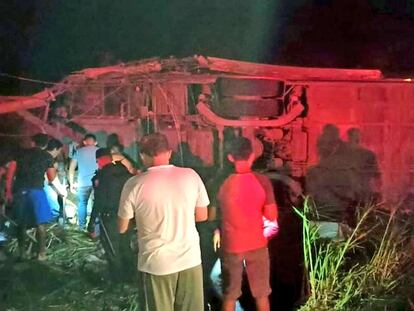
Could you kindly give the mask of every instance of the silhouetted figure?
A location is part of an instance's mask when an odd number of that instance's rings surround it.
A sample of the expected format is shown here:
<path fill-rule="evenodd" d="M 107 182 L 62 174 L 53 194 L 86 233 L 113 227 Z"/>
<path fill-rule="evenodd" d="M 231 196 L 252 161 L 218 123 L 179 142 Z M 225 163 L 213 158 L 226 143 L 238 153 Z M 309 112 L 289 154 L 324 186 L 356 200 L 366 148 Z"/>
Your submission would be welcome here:
<path fill-rule="evenodd" d="M 137 170 L 132 160 L 124 151 L 124 147 L 121 143 L 119 137 L 119 135 L 115 133 L 112 133 L 107 136 L 106 143 L 106 148 L 109 149 L 112 155 L 112 159 L 114 162 L 118 162 L 124 165 L 131 174 L 135 175 L 137 172 Z"/>
<path fill-rule="evenodd" d="M 321 162 L 322 161 L 328 158 L 336 153 L 338 153 L 339 149 L 343 149 L 344 145 L 343 141 L 339 138 L 339 130 L 334 124 L 328 124 L 324 126 L 324 127 L 320 136 L 317 141 L 317 151 Z"/>
<path fill-rule="evenodd" d="M 182 166 L 194 168 L 198 168 L 203 166 L 203 162 L 200 157 L 197 156 L 193 154 L 188 143 L 189 142 L 181 142 L 176 152 L 173 153 L 171 162 L 176 165 L 178 166 Z"/>
<path fill-rule="evenodd" d="M 379 197 L 380 178 L 381 176 L 376 156 L 374 152 L 361 146 L 360 139 L 361 134 L 359 129 L 355 128 L 352 128 L 347 131 L 348 142 L 347 143 L 349 155 L 350 158 L 353 162 L 356 172 L 359 184 L 359 188 L 357 200 L 360 204 L 364 204 L 376 201 Z"/>
<path fill-rule="evenodd" d="M 275 195 L 279 213 L 278 218 L 279 228 L 279 232 L 273 239 L 269 240 L 268 246 L 270 258 L 270 280 L 272 291 L 270 298 L 270 302 L 271 310 L 278 310 L 285 311 L 294 310 L 295 303 L 301 299 L 303 278 L 302 230 L 302 222 L 299 216 L 295 212 L 292 206 L 300 208 L 302 204 L 302 191 L 301 184 L 283 172 L 276 173 L 266 175 L 271 179 Z"/>
<path fill-rule="evenodd" d="M 324 127 L 322 134 L 319 138 L 317 144 L 317 149 L 320 159 L 319 163 L 309 169 L 306 179 L 306 186 L 307 194 L 313 199 L 316 209 L 315 219 L 319 221 L 341 223 L 346 222 L 349 207 L 353 205 L 356 199 L 359 188 L 358 176 L 355 169 L 353 161 L 350 159 L 348 149 L 346 145 L 339 137 L 339 131 L 336 126 L 329 124 Z"/>
<path fill-rule="evenodd" d="M 124 165 L 128 172 L 134 175 L 137 173 L 137 170 L 133 164 L 133 162 L 124 152 L 124 147 L 122 144 L 118 143 L 114 143 L 111 147 L 112 148 L 108 148 L 110 151 L 113 163 L 114 162 L 116 162 L 121 164 Z"/>
<path fill-rule="evenodd" d="M 59 176 L 56 176 L 51 182 L 45 181 L 44 191 L 45 191 L 48 201 L 52 211 L 53 216 L 57 221 L 61 217 L 62 222 L 65 218 L 64 214 L 64 200 L 67 196 L 67 190 L 65 184 L 60 181 Z M 58 172 L 58 157 L 61 156 L 63 144 L 58 139 L 51 138 L 45 150 L 52 156 L 53 160 L 53 165 Z"/>
<path fill-rule="evenodd" d="M 120 140 L 118 134 L 114 133 L 112 133 L 108 135 L 106 141 L 106 147 L 109 149 L 111 149 L 114 145 L 119 144 L 120 144 Z"/>

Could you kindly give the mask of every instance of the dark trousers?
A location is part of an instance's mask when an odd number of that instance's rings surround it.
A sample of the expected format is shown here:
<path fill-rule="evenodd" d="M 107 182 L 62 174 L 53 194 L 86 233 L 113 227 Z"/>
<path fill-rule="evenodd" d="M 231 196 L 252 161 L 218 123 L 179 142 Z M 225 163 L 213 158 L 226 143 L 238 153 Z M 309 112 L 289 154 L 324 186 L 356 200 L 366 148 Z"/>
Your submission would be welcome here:
<path fill-rule="evenodd" d="M 117 214 L 102 214 L 101 212 L 100 217 L 100 240 L 104 249 L 106 258 L 107 258 L 109 266 L 109 270 L 111 278 L 116 281 L 125 281 L 129 280 L 134 281 L 136 273 L 136 254 L 134 254 L 130 246 L 131 238 L 131 231 L 124 234 L 118 233 L 117 220 Z"/>

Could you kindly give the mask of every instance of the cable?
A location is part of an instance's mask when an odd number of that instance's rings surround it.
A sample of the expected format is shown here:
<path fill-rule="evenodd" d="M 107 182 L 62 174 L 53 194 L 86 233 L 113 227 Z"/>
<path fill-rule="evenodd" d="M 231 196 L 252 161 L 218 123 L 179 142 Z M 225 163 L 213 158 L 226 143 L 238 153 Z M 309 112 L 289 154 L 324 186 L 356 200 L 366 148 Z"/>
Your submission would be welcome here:
<path fill-rule="evenodd" d="M 44 84 L 51 85 L 57 85 L 61 83 L 58 83 L 47 81 L 35 79 L 27 78 L 19 76 L 9 74 L 5 73 L 0 73 L 0 76 L 2 76 L 16 79 L 18 80 L 27 81 Z"/>
<path fill-rule="evenodd" d="M 0 137 L 29 137 L 33 135 L 18 134 L 14 134 L 0 133 Z"/>

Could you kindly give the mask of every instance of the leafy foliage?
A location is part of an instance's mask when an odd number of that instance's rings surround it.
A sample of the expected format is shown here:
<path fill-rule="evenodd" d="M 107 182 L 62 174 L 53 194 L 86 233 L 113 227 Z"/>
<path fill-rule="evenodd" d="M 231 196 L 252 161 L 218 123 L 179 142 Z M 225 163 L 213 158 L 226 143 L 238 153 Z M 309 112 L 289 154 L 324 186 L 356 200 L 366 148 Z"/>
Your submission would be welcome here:
<path fill-rule="evenodd" d="M 409 297 L 413 294 L 414 282 L 412 278 L 413 270 L 411 254 L 409 247 L 409 234 L 408 225 L 404 220 L 399 218 L 396 212 L 384 212 L 376 205 L 360 207 L 360 215 L 356 226 L 346 237 L 330 240 L 319 238 L 318 229 L 310 219 L 313 207 L 309 200 L 305 199 L 303 212 L 295 208 L 296 213 L 303 219 L 303 248 L 305 263 L 308 279 L 309 294 L 307 302 L 299 309 L 303 311 L 318 310 L 400 310 L 410 303 Z"/>

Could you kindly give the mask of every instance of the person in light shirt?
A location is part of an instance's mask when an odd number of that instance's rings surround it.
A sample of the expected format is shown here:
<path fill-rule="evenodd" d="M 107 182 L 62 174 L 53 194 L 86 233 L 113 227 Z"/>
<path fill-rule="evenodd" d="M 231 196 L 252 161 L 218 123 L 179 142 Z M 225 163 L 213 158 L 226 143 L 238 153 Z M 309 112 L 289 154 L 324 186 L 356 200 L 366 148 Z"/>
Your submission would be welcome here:
<path fill-rule="evenodd" d="M 118 213 L 118 228 L 120 233 L 125 233 L 128 229 L 130 220 L 135 218 L 139 251 L 138 256 L 138 268 L 140 272 L 144 295 L 144 310 L 158 311 L 203 310 L 203 286 L 199 235 L 196 229 L 195 222 L 207 220 L 208 213 L 207 208 L 210 202 L 204 185 L 199 175 L 192 169 L 170 165 L 171 150 L 165 135 L 155 133 L 143 137 L 140 144 L 141 156 L 144 166 L 148 169 L 143 173 L 133 177 L 127 181 L 122 191 Z"/>
<path fill-rule="evenodd" d="M 93 188 L 92 185 L 92 178 L 98 168 L 95 155 L 97 148 L 98 150 L 96 136 L 92 134 L 86 134 L 83 141 L 83 147 L 79 148 L 70 163 L 68 175 L 69 179 L 70 189 L 71 193 L 76 193 L 78 201 L 78 218 L 79 228 L 83 231 L 86 227 L 88 201 L 92 195 Z M 75 183 L 75 170 L 78 166 L 77 183 Z"/>

